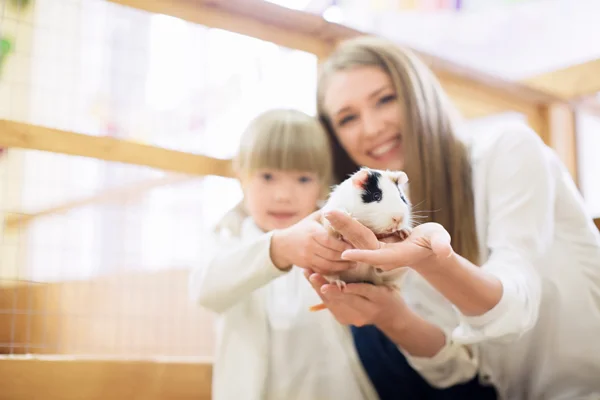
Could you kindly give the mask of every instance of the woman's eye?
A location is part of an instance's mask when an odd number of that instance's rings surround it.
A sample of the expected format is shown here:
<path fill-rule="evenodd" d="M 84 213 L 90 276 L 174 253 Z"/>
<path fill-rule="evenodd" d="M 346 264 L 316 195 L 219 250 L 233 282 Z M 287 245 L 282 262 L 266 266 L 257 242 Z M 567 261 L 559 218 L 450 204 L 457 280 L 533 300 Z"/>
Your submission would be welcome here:
<path fill-rule="evenodd" d="M 339 126 L 342 126 L 347 123 L 352 121 L 352 120 L 356 118 L 354 116 L 350 115 L 351 116 L 347 116 L 341 119 L 338 123 Z"/>
<path fill-rule="evenodd" d="M 385 96 L 380 99 L 379 103 L 382 104 L 388 103 L 396 100 L 396 96 L 395 94 L 393 95 L 389 95 Z"/>

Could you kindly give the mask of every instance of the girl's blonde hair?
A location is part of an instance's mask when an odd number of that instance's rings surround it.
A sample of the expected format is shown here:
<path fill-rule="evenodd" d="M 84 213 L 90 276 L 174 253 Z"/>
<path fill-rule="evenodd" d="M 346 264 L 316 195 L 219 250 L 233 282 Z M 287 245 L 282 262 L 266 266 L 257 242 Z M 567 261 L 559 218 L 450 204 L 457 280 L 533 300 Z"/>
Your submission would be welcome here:
<path fill-rule="evenodd" d="M 262 113 L 252 120 L 243 134 L 240 143 L 239 150 L 233 161 L 233 170 L 242 180 L 261 169 L 273 169 L 277 170 L 311 172 L 316 174 L 323 185 L 323 197 L 327 194 L 332 183 L 332 161 L 331 148 L 328 137 L 322 126 L 317 119 L 301 111 L 292 109 L 273 109 Z"/>
<path fill-rule="evenodd" d="M 332 145 L 336 179 L 341 180 L 358 168 L 341 146 L 336 136 L 329 116 L 324 108 L 324 98 L 330 77 L 336 72 L 359 67 L 377 67 L 387 73 L 391 80 L 403 109 L 403 144 L 405 163 L 404 169 L 410 180 L 410 197 L 416 211 L 423 215 L 425 222 L 437 222 L 444 226 L 451 235 L 454 251 L 475 263 L 479 263 L 480 252 L 476 229 L 474 198 L 472 182 L 472 168 L 467 144 L 457 135 L 456 121 L 459 117 L 437 80 L 427 66 L 411 52 L 386 39 L 368 36 L 351 39 L 340 44 L 337 48 L 321 66 L 319 78 L 317 103 L 319 118 L 329 134 Z"/>

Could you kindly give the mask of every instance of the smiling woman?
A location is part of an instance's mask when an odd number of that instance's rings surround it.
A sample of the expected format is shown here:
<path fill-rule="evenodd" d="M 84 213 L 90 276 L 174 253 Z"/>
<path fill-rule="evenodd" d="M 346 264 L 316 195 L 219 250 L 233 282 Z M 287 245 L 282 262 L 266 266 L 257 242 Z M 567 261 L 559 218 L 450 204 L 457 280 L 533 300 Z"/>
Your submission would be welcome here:
<path fill-rule="evenodd" d="M 382 169 L 386 168 L 400 170 L 403 166 L 402 135 L 401 128 L 404 118 L 402 111 L 398 107 L 396 91 L 388 74 L 377 68 L 366 68 L 362 70 L 350 70 L 334 76 L 330 79 L 328 94 L 323 100 L 323 106 L 332 111 L 332 123 L 340 133 L 340 143 L 359 165 L 370 165 L 375 169 Z M 365 110 L 359 117 L 356 110 L 365 108 Z M 385 135 L 378 134 L 385 131 Z"/>
<path fill-rule="evenodd" d="M 466 144 L 456 128 L 458 115 L 431 72 L 411 54 L 390 45 L 386 52 L 366 51 L 353 41 L 340 46 L 322 67 L 318 88 L 317 105 L 322 123 L 326 127 L 333 145 L 335 177 L 339 182 L 362 166 L 378 169 L 405 170 L 410 180 L 407 190 L 416 213 L 423 216 L 423 221 L 435 221 L 446 227 L 451 235 L 455 250 L 475 263 L 479 255 L 478 237 L 475 233 L 475 225 L 473 189 L 469 182 L 472 172 Z"/>
<path fill-rule="evenodd" d="M 404 241 L 396 243 L 378 242 L 374 234 L 344 212 L 328 212 L 326 218 L 353 248 L 342 252 L 341 260 L 366 263 L 386 271 L 407 267 L 399 294 L 382 287 L 357 283 L 347 285 L 343 291 L 322 277 L 335 272 L 316 264 L 307 275 L 315 290 L 338 321 L 350 327 L 358 355 L 379 398 L 471 399 L 590 398 L 600 392 L 600 343 L 595 339 L 600 333 L 600 237 L 565 166 L 528 126 L 518 123 L 506 123 L 475 128 L 463 125 L 432 72 L 410 51 L 382 38 L 362 37 L 343 42 L 322 64 L 318 88 L 318 114 L 333 143 L 335 173 L 338 182 L 361 166 L 382 169 L 403 169 L 409 177 L 407 193 L 422 222 Z M 326 248 L 327 242 L 310 230 L 304 234 Z M 308 259 L 315 259 L 315 254 L 303 255 Z"/>

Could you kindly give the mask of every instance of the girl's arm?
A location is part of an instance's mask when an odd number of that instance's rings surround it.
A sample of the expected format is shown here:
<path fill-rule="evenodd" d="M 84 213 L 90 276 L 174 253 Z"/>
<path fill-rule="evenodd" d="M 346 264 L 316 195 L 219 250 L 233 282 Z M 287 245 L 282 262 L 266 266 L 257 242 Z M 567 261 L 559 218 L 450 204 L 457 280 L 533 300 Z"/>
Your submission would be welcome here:
<path fill-rule="evenodd" d="M 215 256 L 207 263 L 193 272 L 190 279 L 190 295 L 195 302 L 217 312 L 221 312 L 249 294 L 289 270 L 295 265 L 303 268 L 324 269 L 331 271 L 341 271 L 351 267 L 352 263 L 341 260 L 341 252 L 350 247 L 347 243 L 329 236 L 324 227 L 317 222 L 320 214 L 315 212 L 297 223 L 285 229 L 271 231 L 247 243 L 240 243 L 239 239 L 228 241 L 219 246 L 221 250 L 215 250 Z M 317 242 L 318 237 L 321 241 Z"/>
<path fill-rule="evenodd" d="M 270 252 L 273 232 L 269 232 L 243 244 L 238 238 L 222 242 L 214 252 L 215 254 L 208 262 L 191 272 L 189 283 L 189 293 L 194 302 L 215 312 L 222 312 L 272 280 L 286 273 L 290 269 L 286 267 L 281 269 L 272 262 Z"/>

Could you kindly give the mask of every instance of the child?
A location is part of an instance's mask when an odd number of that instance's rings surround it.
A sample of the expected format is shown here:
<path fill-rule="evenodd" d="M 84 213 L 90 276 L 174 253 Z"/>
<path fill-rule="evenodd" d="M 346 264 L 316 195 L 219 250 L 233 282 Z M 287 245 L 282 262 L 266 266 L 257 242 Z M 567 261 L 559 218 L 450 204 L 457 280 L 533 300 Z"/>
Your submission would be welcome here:
<path fill-rule="evenodd" d="M 328 139 L 317 120 L 299 111 L 291 110 L 270 110 L 253 120 L 241 139 L 241 145 L 233 166 L 244 192 L 243 202 L 227 214 L 217 227 L 220 249 L 210 262 L 192 273 L 190 281 L 190 294 L 196 303 L 217 313 L 217 340 L 213 370 L 212 399 L 217 400 L 321 400 L 336 399 L 353 400 L 376 399 L 375 394 L 359 362 L 348 329 L 336 322 L 328 311 L 310 312 L 309 307 L 322 302 L 299 268 L 294 266 L 282 270 L 276 267 L 271 257 L 271 238 L 274 231 L 287 228 L 313 213 L 328 193 L 331 176 L 331 157 Z"/>

